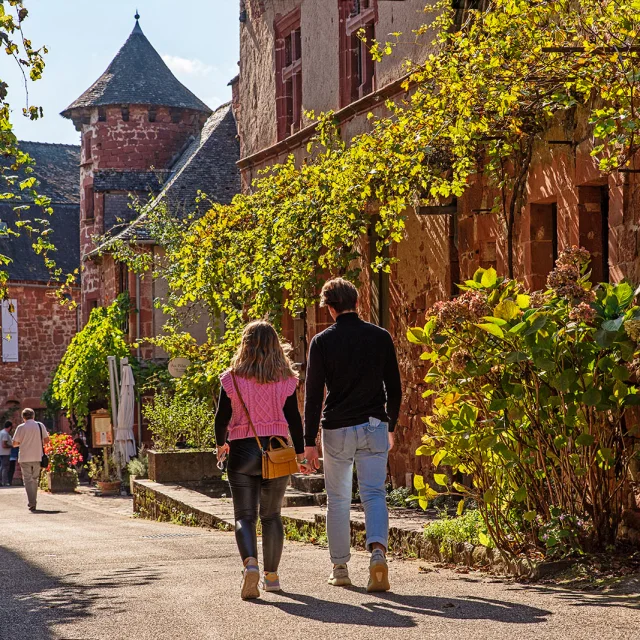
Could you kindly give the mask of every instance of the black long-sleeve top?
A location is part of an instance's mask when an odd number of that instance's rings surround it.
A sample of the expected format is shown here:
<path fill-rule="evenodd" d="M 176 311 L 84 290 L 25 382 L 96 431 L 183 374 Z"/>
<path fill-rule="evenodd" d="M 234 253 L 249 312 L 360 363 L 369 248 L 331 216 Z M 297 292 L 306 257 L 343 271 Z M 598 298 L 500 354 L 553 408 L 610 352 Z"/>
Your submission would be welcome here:
<path fill-rule="evenodd" d="M 284 415 L 288 425 L 292 440 L 296 453 L 304 453 L 304 445 L 302 421 L 298 406 L 296 394 L 295 392 L 286 399 L 283 409 Z M 232 405 L 231 400 L 223 388 L 221 387 L 217 411 L 215 418 L 215 430 L 216 442 L 220 445 L 225 444 L 227 437 L 227 431 L 232 415 Z"/>
<path fill-rule="evenodd" d="M 389 431 L 393 432 L 398 417 L 402 394 L 400 374 L 393 340 L 387 331 L 363 320 L 355 312 L 339 315 L 335 324 L 313 338 L 310 345 L 305 389 L 305 444 L 314 447 L 322 415 L 322 428 L 330 430 L 365 423 L 372 417 L 389 422 Z M 322 411 L 325 385 L 328 390 Z"/>

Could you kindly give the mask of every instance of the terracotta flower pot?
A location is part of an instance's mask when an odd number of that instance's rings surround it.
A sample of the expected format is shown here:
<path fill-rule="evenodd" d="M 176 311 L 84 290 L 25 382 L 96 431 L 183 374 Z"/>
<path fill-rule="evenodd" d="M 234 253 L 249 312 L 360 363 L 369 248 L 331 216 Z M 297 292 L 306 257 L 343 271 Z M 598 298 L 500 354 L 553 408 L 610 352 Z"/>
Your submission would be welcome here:
<path fill-rule="evenodd" d="M 76 473 L 72 471 L 65 472 L 49 472 L 46 474 L 47 478 L 47 486 L 49 491 L 53 493 L 70 492 L 74 491 L 78 482 Z"/>
<path fill-rule="evenodd" d="M 107 482 L 101 481 L 97 481 L 97 487 L 101 494 L 102 495 L 119 495 L 121 487 L 121 481 L 113 481 Z"/>

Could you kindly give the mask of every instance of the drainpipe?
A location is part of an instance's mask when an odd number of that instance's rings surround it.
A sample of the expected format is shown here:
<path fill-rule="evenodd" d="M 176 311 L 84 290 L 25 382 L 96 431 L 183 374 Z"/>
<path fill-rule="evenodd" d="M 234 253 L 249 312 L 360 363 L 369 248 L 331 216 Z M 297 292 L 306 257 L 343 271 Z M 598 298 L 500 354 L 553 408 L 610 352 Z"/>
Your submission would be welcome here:
<path fill-rule="evenodd" d="M 138 361 L 140 361 L 141 353 L 140 341 L 141 335 L 141 331 L 140 308 L 141 304 L 140 283 L 140 276 L 138 273 L 136 276 L 136 333 L 137 353 Z M 142 447 L 142 430 L 141 399 L 140 395 L 137 404 L 138 443 Z"/>

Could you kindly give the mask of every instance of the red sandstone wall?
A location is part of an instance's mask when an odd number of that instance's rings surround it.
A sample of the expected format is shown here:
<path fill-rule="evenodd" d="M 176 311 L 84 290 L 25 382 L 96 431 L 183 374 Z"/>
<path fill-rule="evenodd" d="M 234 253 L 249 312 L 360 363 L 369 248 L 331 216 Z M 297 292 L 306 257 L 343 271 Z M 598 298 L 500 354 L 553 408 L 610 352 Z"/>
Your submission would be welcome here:
<path fill-rule="evenodd" d="M 206 115 L 198 112 L 183 110 L 174 118 L 169 108 L 157 107 L 154 123 L 149 121 L 149 110 L 146 106 L 130 105 L 128 120 L 124 121 L 121 107 L 107 107 L 104 111 L 106 119 L 100 122 L 98 108 L 91 111 L 89 124 L 82 125 L 81 196 L 80 245 L 82 257 L 95 248 L 91 238 L 104 232 L 104 193 L 92 193 L 93 218 L 87 216 L 92 206 L 89 200 L 95 171 L 108 169 L 134 171 L 162 170 L 170 166 L 184 149 L 189 137 L 198 133 L 206 120 Z M 104 290 L 103 285 L 109 287 L 113 274 L 109 273 L 103 274 L 100 267 L 92 261 L 83 261 L 82 292 L 82 311 L 83 325 L 87 321 L 93 300 L 99 305 L 106 304 L 115 297 L 111 289 Z"/>
<path fill-rule="evenodd" d="M 28 406 L 36 409 L 45 406 L 40 399 L 50 382 L 52 373 L 77 330 L 77 310 L 59 304 L 51 288 L 44 285 L 13 282 L 9 283 L 9 298 L 15 298 L 18 302 L 18 329 L 19 361 L 15 363 L 0 363 L 0 414 L 14 406 L 21 408 Z"/>

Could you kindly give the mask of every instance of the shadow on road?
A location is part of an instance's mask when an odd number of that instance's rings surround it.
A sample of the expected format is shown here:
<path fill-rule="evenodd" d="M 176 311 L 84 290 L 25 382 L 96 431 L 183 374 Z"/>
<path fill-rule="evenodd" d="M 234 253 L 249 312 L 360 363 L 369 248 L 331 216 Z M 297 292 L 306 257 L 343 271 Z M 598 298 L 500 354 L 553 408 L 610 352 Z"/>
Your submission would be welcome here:
<path fill-rule="evenodd" d="M 363 595 L 372 599 L 359 606 L 318 599 L 312 596 L 282 592 L 283 601 L 255 600 L 256 604 L 272 606 L 289 614 L 328 623 L 378 627 L 414 627 L 418 625 L 417 616 L 430 616 L 466 620 L 491 620 L 507 623 L 527 624 L 544 622 L 551 613 L 545 610 L 516 603 L 472 597 L 464 599 L 401 595 L 390 593 L 368 594 L 363 590 L 354 588 L 355 591 L 363 591 Z"/>
<path fill-rule="evenodd" d="M 27 562 L 19 555 L 0 546 L 0 575 L 4 574 L 0 583 L 0 598 L 2 602 L 2 627 L 9 630 L 12 640 L 51 640 L 59 635 L 59 631 L 54 635 L 51 627 L 91 617 L 96 610 L 118 613 L 125 611 L 131 603 L 119 595 L 118 591 L 123 587 L 138 587 L 148 585 L 161 578 L 157 571 L 137 566 L 109 571 L 98 577 L 92 576 L 88 577 L 81 573 L 70 573 L 61 578 L 53 576 L 32 563 Z"/>
<path fill-rule="evenodd" d="M 622 607 L 631 609 L 640 610 L 640 594 L 637 584 L 628 591 L 621 589 L 619 593 L 614 592 L 609 592 L 587 591 L 549 585 L 545 585 L 527 584 L 525 590 L 548 596 L 554 596 L 560 599 L 570 606 L 617 607 Z"/>

